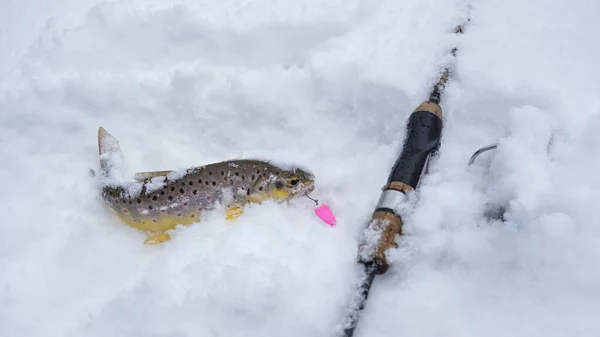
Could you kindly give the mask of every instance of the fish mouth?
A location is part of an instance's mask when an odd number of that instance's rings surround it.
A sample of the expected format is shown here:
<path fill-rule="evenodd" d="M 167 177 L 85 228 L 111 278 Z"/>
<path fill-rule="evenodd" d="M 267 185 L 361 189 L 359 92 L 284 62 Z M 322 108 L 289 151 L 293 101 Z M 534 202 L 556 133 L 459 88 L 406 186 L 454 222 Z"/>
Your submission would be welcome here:
<path fill-rule="evenodd" d="M 304 195 L 312 192 L 315 188 L 314 183 L 310 182 L 295 191 L 296 192 L 291 193 L 287 199 L 290 200 L 297 197 L 304 196 Z"/>
<path fill-rule="evenodd" d="M 300 192 L 303 194 L 310 193 L 314 191 L 315 187 L 314 182 L 309 182 L 305 188 Z"/>

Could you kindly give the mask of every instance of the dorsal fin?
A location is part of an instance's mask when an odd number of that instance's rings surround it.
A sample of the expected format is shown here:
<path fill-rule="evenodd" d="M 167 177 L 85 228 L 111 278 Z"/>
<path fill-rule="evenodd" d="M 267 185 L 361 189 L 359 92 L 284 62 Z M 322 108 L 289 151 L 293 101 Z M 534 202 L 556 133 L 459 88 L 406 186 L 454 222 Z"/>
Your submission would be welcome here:
<path fill-rule="evenodd" d="M 169 173 L 174 172 L 171 170 L 167 170 L 165 171 L 161 171 L 143 172 L 139 172 L 135 173 L 134 178 L 135 180 L 139 182 L 143 182 L 147 179 L 151 179 L 151 178 L 160 176 L 164 176 L 166 177 Z"/>

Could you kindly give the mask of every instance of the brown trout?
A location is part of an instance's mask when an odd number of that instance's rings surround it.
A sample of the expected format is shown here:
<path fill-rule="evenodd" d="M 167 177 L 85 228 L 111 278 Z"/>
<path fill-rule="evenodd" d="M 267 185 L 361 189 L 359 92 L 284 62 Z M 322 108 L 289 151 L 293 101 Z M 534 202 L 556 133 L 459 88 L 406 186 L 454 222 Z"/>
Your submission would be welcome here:
<path fill-rule="evenodd" d="M 197 167 L 179 170 L 136 173 L 133 181 L 128 181 L 118 176 L 122 156 L 118 141 L 101 126 L 98 131 L 98 144 L 100 160 L 100 181 L 102 196 L 108 206 L 125 224 L 149 233 L 145 244 L 155 244 L 170 240 L 170 236 L 167 231 L 179 225 L 188 225 L 199 222 L 203 212 L 211 211 L 222 205 L 226 210 L 226 219 L 231 220 L 240 216 L 248 203 L 260 203 L 265 200 L 286 201 L 312 191 L 314 187 L 314 175 L 298 167 L 287 167 L 260 160 L 230 160 Z"/>

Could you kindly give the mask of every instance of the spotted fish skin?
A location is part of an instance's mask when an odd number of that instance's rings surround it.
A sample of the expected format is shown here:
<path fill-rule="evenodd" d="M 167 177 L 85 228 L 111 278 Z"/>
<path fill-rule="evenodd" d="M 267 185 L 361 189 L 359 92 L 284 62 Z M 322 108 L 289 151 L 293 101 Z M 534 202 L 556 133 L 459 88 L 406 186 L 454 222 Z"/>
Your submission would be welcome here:
<path fill-rule="evenodd" d="M 189 225 L 199 222 L 203 213 L 214 209 L 221 205 L 233 213 L 232 218 L 241 213 L 244 206 L 249 203 L 259 203 L 265 200 L 286 201 L 310 191 L 314 188 L 314 175 L 298 167 L 282 167 L 266 161 L 249 159 L 225 161 L 178 171 L 165 171 L 138 173 L 135 181 L 120 181 L 115 174 L 118 169 L 118 159 L 122 157 L 117 140 L 101 126 L 98 131 L 98 142 L 100 158 L 100 176 L 102 196 L 106 204 L 123 222 L 132 227 L 148 232 L 150 236 L 145 243 L 158 243 L 171 239 L 165 232 L 179 225 Z"/>

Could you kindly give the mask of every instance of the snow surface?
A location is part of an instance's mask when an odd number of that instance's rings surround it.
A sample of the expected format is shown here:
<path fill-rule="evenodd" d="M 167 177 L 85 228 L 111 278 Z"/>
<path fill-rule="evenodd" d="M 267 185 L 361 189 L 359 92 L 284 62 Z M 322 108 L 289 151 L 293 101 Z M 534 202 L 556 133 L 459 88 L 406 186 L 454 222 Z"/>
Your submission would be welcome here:
<path fill-rule="evenodd" d="M 457 75 L 449 85 L 444 103 L 445 125 L 442 147 L 405 219 L 405 234 L 398 249 L 390 252 L 391 269 L 377 278 L 355 336 L 597 336 L 600 332 L 600 219 L 598 215 L 600 124 L 600 30 L 598 1 L 487 0 L 472 3 L 470 25 L 463 36 L 452 35 L 453 28 L 469 14 L 467 1 L 343 1 L 339 0 L 157 1 L 4 1 L 0 7 L 0 184 L 2 188 L 0 242 L 0 337 L 50 336 L 330 336 L 341 321 L 358 272 L 355 262 L 359 233 L 367 222 L 401 145 L 406 117 L 424 98 L 454 42 L 459 46 Z M 200 224 L 176 231 L 173 240 L 161 246 L 143 246 L 143 234 L 116 221 L 103 206 L 89 169 L 98 167 L 96 132 L 101 125 L 119 139 L 130 176 L 139 171 L 178 169 L 234 158 L 256 157 L 306 166 L 317 175 L 315 196 L 332 207 L 339 223 L 332 229 L 313 215 L 314 204 L 306 198 L 287 205 L 266 204 L 251 207 L 232 225 L 216 212 Z M 507 206 L 506 222 L 488 221 L 482 216 L 487 204 Z M 483 154 L 472 168 L 465 165 L 475 149 L 499 141 L 498 152 Z"/>

